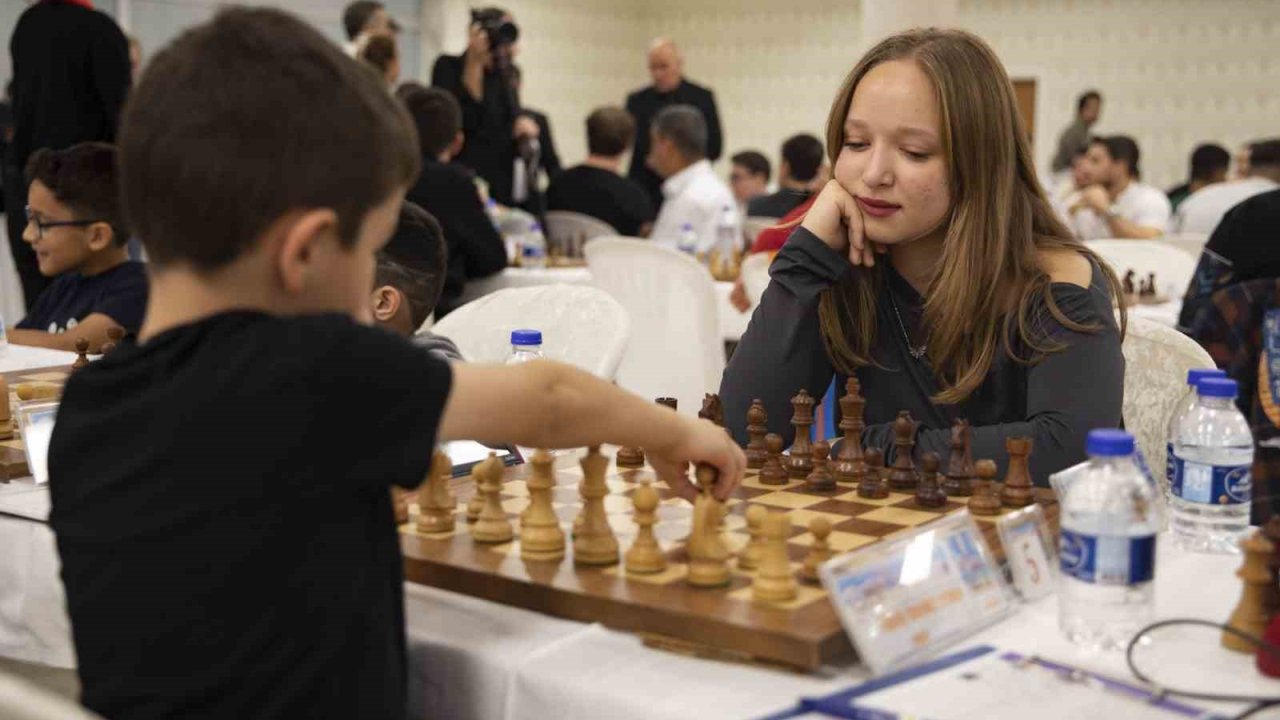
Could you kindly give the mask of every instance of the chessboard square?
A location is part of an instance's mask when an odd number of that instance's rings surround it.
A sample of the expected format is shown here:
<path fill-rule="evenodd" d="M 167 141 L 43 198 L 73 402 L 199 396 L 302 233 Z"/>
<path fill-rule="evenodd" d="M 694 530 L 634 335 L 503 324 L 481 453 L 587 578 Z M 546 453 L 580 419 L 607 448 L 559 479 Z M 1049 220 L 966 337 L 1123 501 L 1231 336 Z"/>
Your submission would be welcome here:
<path fill-rule="evenodd" d="M 668 585 L 683 580 L 687 574 L 687 565 L 682 563 L 669 563 L 666 569 L 658 573 L 644 574 L 626 573 L 625 562 L 605 569 L 603 573 L 607 575 L 626 577 L 626 580 L 657 585 Z"/>
<path fill-rule="evenodd" d="M 526 498 L 507 498 L 502 500 L 502 507 L 505 513 L 510 514 L 517 514 L 522 512 L 529 506 L 529 500 Z"/>
<path fill-rule="evenodd" d="M 516 497 L 529 497 L 529 491 L 525 480 L 512 480 L 506 482 L 502 485 L 501 494 Z"/>
<path fill-rule="evenodd" d="M 67 372 L 55 371 L 50 372 L 36 373 L 22 376 L 24 380 L 50 382 L 65 382 L 68 376 Z"/>
<path fill-rule="evenodd" d="M 659 525 L 666 523 L 677 522 L 691 522 L 693 511 L 693 507 L 686 501 L 681 498 L 678 504 L 660 504 L 656 510 Z"/>
<path fill-rule="evenodd" d="M 604 482 L 610 493 L 616 494 L 620 494 L 633 489 L 638 486 L 638 482 L 633 482 L 621 479 L 608 479 Z"/>
<path fill-rule="evenodd" d="M 859 516 L 860 519 L 889 523 L 900 526 L 909 527 L 920 525 L 936 519 L 942 514 L 935 512 L 930 512 L 899 507 L 885 507 Z"/>
<path fill-rule="evenodd" d="M 795 598 L 789 601 L 781 602 L 774 602 L 754 601 L 752 594 L 752 589 L 750 585 L 728 593 L 728 597 L 733 600 L 757 603 L 758 606 L 787 611 L 795 610 L 814 602 L 826 598 L 827 594 L 821 586 L 808 585 L 797 581 L 797 594 Z"/>
<path fill-rule="evenodd" d="M 828 537 L 828 544 L 834 552 L 841 553 L 850 551 L 878 541 L 879 537 L 840 531 L 832 531 Z M 809 547 L 814 543 L 814 536 L 807 532 L 799 536 L 789 539 L 790 543 Z"/>
<path fill-rule="evenodd" d="M 833 527 L 835 531 L 881 538 L 904 529 L 900 525 L 883 522 L 868 521 L 863 517 L 849 518 Z"/>
<path fill-rule="evenodd" d="M 786 491 L 778 491 L 759 496 L 752 499 L 752 503 L 762 504 L 774 507 L 794 510 L 808 507 L 824 501 L 824 498 Z"/>
<path fill-rule="evenodd" d="M 632 502 L 629 498 L 616 495 L 608 495 L 602 498 L 604 507 L 607 514 L 616 514 L 627 513 L 631 511 L 633 507 Z"/>
<path fill-rule="evenodd" d="M 558 486 L 552 489 L 552 498 L 553 504 L 575 504 L 581 502 L 581 497 L 577 487 Z"/>
<path fill-rule="evenodd" d="M 792 510 L 788 514 L 788 518 L 793 526 L 808 528 L 810 523 L 815 519 L 820 518 L 824 518 L 830 522 L 833 527 L 847 519 L 847 515 L 831 512 L 824 512 L 815 507 Z"/>
<path fill-rule="evenodd" d="M 669 523 L 659 524 L 654 527 L 654 533 L 656 538 L 664 545 L 673 545 L 684 543 L 687 539 L 691 531 L 692 526 L 691 522 Z"/>
<path fill-rule="evenodd" d="M 861 516 L 881 508 L 875 505 L 831 498 L 806 508 L 812 511 L 838 515 L 844 518 Z"/>
<path fill-rule="evenodd" d="M 10 448 L 16 450 L 24 450 L 25 447 L 20 439 L 9 440 L 0 442 L 0 447 Z"/>
<path fill-rule="evenodd" d="M 859 496 L 856 491 L 837 496 L 833 499 L 838 500 L 882 507 L 896 505 L 902 502 L 912 499 L 912 495 L 901 493 L 891 492 L 886 498 L 876 499 L 863 498 Z"/>
<path fill-rule="evenodd" d="M 782 485 L 771 485 L 761 482 L 759 474 L 750 474 L 745 477 L 739 487 L 757 490 L 772 491 L 787 490 L 805 485 L 805 480 L 793 480 L 788 478 L 786 483 Z"/>

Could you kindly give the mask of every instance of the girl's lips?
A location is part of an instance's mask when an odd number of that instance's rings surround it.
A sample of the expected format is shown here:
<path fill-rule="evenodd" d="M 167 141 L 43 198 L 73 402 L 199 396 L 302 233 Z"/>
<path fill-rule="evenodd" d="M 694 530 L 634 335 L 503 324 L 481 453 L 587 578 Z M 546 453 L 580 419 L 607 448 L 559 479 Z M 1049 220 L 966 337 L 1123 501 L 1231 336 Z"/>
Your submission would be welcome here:
<path fill-rule="evenodd" d="M 889 217 L 901 209 L 901 206 L 886 202 L 858 197 L 854 197 L 863 212 L 873 217 L 880 218 Z"/>

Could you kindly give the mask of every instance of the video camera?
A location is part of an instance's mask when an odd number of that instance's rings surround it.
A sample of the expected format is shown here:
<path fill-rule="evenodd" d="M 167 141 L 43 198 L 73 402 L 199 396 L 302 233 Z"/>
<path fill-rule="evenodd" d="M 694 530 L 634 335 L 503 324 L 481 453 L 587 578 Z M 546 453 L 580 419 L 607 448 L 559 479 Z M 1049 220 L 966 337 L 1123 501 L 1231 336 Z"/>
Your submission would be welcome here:
<path fill-rule="evenodd" d="M 471 10 L 472 23 L 478 25 L 488 36 L 490 50 L 495 53 L 500 49 L 514 44 L 519 38 L 519 29 L 514 23 L 507 19 L 505 15 L 496 13 L 491 10 Z"/>

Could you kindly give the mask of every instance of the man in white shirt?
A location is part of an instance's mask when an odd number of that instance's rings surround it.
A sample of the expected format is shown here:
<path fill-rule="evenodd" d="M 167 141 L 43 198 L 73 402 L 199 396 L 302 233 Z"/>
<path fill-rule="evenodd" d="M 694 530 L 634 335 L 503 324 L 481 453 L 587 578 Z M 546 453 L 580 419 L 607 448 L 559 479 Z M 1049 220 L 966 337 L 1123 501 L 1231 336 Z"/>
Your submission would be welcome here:
<path fill-rule="evenodd" d="M 1158 237 L 1165 232 L 1171 213 L 1171 205 L 1166 195 L 1158 189 L 1140 182 L 1139 150 L 1135 141 L 1127 136 L 1117 135 L 1092 139 L 1085 156 L 1084 171 L 1090 184 L 1068 201 L 1074 229 L 1080 239 L 1121 238 L 1145 239 Z"/>
<path fill-rule="evenodd" d="M 1208 186 L 1193 193 L 1180 205 L 1171 225 L 1171 232 L 1210 235 L 1228 211 L 1243 201 L 1261 193 L 1280 188 L 1280 138 L 1251 143 L 1247 174 L 1243 179 Z"/>
<path fill-rule="evenodd" d="M 682 227 L 687 223 L 697 236 L 696 252 L 708 252 L 715 246 L 718 227 L 723 221 L 732 224 L 734 238 L 741 238 L 741 223 L 733 194 L 715 173 L 706 157 L 707 126 L 700 110 L 688 105 L 673 105 L 660 110 L 651 123 L 651 140 L 647 163 L 664 181 L 662 187 L 664 200 L 650 236 L 654 241 L 673 248 L 678 246 Z"/>

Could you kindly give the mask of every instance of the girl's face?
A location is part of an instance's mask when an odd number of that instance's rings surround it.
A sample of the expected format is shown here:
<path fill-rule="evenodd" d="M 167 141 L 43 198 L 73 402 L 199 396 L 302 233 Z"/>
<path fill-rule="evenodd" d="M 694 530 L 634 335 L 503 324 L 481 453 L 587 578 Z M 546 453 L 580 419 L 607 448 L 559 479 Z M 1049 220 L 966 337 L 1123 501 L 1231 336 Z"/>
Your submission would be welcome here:
<path fill-rule="evenodd" d="M 946 160 L 943 156 L 941 112 L 930 80 L 913 60 L 897 60 L 882 63 L 865 74 L 855 89 L 844 127 L 844 142 L 836 161 L 833 177 L 856 200 L 862 213 L 868 239 L 886 245 L 908 242 L 928 235 L 940 227 L 949 212 L 951 203 Z"/>

